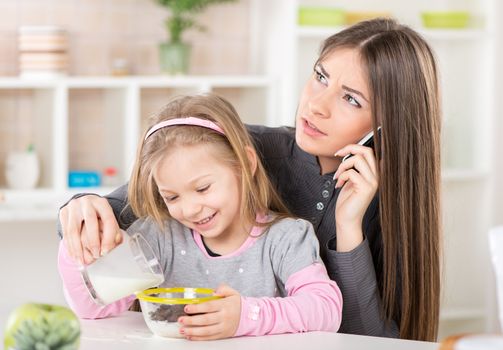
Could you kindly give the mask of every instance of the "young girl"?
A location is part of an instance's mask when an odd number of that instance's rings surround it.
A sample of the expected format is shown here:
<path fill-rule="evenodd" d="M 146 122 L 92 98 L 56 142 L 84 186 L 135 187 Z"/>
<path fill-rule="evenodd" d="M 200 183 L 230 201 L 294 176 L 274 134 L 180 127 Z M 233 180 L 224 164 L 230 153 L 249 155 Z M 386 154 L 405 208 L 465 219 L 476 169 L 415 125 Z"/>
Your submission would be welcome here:
<path fill-rule="evenodd" d="M 129 188 L 129 201 L 134 212 L 139 219 L 129 227 L 128 232 L 140 232 L 152 246 L 164 270 L 166 287 L 182 286 L 215 288 L 223 298 L 197 305 L 187 305 L 185 311 L 192 316 L 180 317 L 181 333 L 188 339 L 199 340 L 248 335 L 259 335 L 320 330 L 337 331 L 341 322 L 342 298 L 336 283 L 331 281 L 320 258 L 318 243 L 311 224 L 301 219 L 289 218 L 286 210 L 271 185 L 244 126 L 232 106 L 221 98 L 214 95 L 178 97 L 168 104 L 145 135 L 139 149 Z M 102 308 L 93 303 L 78 276 L 77 265 L 68 255 L 64 244 L 60 244 L 59 267 L 69 304 L 81 318 L 99 318 L 117 314 L 128 309 L 134 298 L 129 297 Z"/>

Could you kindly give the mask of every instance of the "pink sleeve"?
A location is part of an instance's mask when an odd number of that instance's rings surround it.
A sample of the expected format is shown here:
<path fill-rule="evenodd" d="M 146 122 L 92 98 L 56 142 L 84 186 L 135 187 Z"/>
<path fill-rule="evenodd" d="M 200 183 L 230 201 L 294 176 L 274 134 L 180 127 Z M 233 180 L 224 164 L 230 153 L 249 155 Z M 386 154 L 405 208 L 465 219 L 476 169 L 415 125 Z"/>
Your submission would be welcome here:
<path fill-rule="evenodd" d="M 69 255 L 62 239 L 59 246 L 58 259 L 58 269 L 63 282 L 63 288 L 65 299 L 72 310 L 76 313 L 78 317 L 86 319 L 94 319 L 103 318 L 119 314 L 127 310 L 131 305 L 135 299 L 134 295 L 125 298 L 105 306 L 101 306 L 95 303 L 92 299 L 84 284 L 79 271 L 78 266 Z"/>
<path fill-rule="evenodd" d="M 313 331 L 329 331 L 336 332 L 341 324 L 342 308 L 342 296 L 337 284 L 329 278 L 324 265 L 319 263 L 315 263 L 295 273 L 288 278 L 286 285 L 287 297 L 274 297 L 254 298 L 242 297 L 240 323 L 235 336 L 276 334 L 283 333 L 291 333 Z"/>

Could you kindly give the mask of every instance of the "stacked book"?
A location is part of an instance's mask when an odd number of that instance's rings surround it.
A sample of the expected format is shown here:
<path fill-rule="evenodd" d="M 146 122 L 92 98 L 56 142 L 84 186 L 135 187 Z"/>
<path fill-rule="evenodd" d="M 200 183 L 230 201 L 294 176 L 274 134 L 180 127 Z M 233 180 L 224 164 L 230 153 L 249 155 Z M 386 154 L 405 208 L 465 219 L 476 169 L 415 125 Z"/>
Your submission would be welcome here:
<path fill-rule="evenodd" d="M 68 45 L 66 31 L 60 27 L 50 26 L 21 26 L 19 30 L 18 44 L 19 50 L 19 73 L 22 78 L 53 78 L 66 75 L 68 64 L 68 56 L 67 51 Z"/>

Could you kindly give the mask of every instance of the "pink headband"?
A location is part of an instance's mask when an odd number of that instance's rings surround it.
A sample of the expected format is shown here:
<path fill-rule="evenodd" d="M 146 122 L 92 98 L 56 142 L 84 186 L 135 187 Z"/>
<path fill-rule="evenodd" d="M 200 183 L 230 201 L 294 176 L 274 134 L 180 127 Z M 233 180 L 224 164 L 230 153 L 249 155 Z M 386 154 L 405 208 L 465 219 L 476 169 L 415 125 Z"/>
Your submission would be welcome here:
<path fill-rule="evenodd" d="M 163 121 L 157 124 L 150 128 L 145 137 L 145 140 L 155 132 L 162 128 L 170 126 L 179 125 L 193 125 L 202 127 L 214 130 L 218 132 L 223 135 L 225 135 L 224 131 L 215 123 L 209 120 L 193 117 L 187 117 L 185 118 L 176 118 Z"/>

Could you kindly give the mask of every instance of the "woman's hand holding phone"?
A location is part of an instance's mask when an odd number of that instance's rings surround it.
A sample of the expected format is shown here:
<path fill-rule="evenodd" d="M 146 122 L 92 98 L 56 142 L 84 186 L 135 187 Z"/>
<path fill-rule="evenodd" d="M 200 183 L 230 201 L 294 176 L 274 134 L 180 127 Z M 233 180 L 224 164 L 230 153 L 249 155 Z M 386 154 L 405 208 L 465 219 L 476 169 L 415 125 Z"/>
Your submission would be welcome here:
<path fill-rule="evenodd" d="M 337 235 L 337 251 L 349 251 L 357 247 L 363 240 L 362 223 L 364 214 L 378 189 L 377 164 L 373 149 L 369 147 L 356 144 L 346 146 L 338 151 L 335 156 L 346 158 L 341 164 L 334 175 L 334 179 L 337 179 L 335 188 L 341 188 L 338 197 L 335 210 Z"/>

